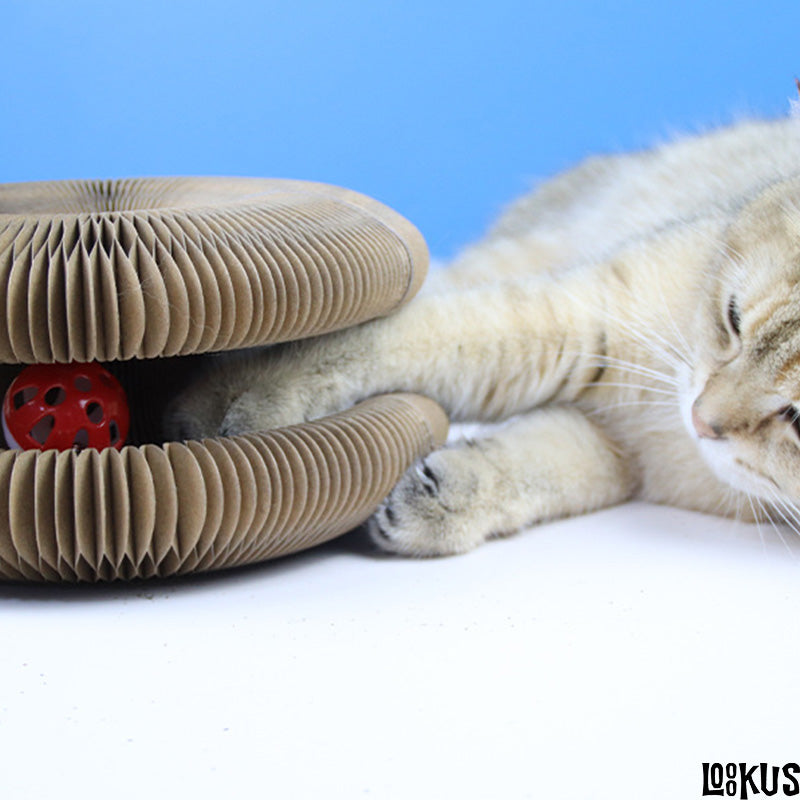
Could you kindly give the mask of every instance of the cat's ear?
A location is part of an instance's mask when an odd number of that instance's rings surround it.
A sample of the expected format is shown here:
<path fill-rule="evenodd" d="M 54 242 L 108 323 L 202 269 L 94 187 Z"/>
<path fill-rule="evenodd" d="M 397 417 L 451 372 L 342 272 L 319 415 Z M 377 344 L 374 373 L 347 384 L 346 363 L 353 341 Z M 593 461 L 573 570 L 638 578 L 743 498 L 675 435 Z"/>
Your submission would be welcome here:
<path fill-rule="evenodd" d="M 800 120 L 800 79 L 795 78 L 795 83 L 799 97 L 795 99 L 789 98 L 790 113 L 790 117 L 796 120 Z"/>

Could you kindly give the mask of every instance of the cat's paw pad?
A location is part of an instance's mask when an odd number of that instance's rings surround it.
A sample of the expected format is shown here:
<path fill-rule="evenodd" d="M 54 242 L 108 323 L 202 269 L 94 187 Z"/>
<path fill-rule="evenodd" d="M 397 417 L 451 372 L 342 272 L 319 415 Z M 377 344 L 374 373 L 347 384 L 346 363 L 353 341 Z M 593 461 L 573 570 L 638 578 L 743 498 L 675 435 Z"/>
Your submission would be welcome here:
<path fill-rule="evenodd" d="M 470 550 L 486 538 L 477 525 L 474 500 L 478 489 L 478 478 L 472 470 L 459 469 L 460 464 L 453 464 L 449 451 L 437 451 L 408 470 L 369 521 L 368 530 L 374 543 L 384 551 L 419 556 L 434 556 L 454 554 Z"/>

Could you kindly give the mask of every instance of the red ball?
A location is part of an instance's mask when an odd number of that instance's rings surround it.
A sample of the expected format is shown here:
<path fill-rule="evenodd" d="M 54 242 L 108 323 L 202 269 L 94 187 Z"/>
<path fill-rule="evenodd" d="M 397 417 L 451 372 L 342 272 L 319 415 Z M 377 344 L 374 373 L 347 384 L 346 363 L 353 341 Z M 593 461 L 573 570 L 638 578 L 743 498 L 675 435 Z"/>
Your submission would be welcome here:
<path fill-rule="evenodd" d="M 55 449 L 60 450 L 114 447 L 121 450 L 129 430 L 129 409 L 124 390 L 116 378 L 99 364 L 94 362 L 85 364 L 81 363 L 38 365 L 28 366 L 14 379 L 6 393 L 3 404 L 3 429 L 8 446 L 25 449 Z"/>

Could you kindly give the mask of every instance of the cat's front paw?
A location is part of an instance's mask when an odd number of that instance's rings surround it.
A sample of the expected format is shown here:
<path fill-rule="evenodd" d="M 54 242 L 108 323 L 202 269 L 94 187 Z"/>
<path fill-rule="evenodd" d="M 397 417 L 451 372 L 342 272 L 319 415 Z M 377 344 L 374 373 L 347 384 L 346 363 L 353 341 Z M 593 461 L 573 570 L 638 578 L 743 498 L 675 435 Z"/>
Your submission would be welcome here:
<path fill-rule="evenodd" d="M 197 440 L 216 436 L 229 401 L 225 393 L 220 386 L 209 381 L 205 381 L 195 386 L 191 386 L 172 399 L 165 410 L 162 420 L 162 434 L 167 441 Z"/>
<path fill-rule="evenodd" d="M 287 393 L 283 398 L 276 392 L 271 392 L 263 391 L 245 391 L 231 401 L 218 427 L 218 435 L 228 436 L 283 427 L 305 421 L 308 417 L 308 410 L 299 393 L 294 395 Z"/>
<path fill-rule="evenodd" d="M 167 438 L 179 440 L 218 436 L 229 436 L 283 427 L 314 419 L 347 407 L 349 385 L 332 366 L 319 366 L 313 356 L 316 352 L 309 343 L 297 343 L 291 346 L 257 349 L 215 358 L 171 403 L 164 417 L 164 430 Z"/>
<path fill-rule="evenodd" d="M 390 494 L 368 522 L 368 532 L 377 546 L 386 551 L 413 556 L 439 556 L 456 554 L 472 549 L 485 540 L 488 534 L 475 501 L 479 488 L 479 477 L 476 471 L 468 467 L 453 451 L 440 450 L 433 453 L 407 471 Z"/>

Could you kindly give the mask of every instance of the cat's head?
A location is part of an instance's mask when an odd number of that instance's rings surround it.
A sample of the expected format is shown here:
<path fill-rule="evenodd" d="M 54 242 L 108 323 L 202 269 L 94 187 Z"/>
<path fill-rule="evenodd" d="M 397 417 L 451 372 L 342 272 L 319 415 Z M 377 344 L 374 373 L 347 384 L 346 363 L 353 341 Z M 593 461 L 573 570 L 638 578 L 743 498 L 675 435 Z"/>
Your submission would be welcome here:
<path fill-rule="evenodd" d="M 710 277 L 703 306 L 699 310 L 699 327 L 691 380 L 692 387 L 683 409 L 685 420 L 704 457 L 721 479 L 733 486 L 771 501 L 778 497 L 800 503 L 800 178 L 771 186 L 743 208 L 729 229 L 716 272 Z"/>

